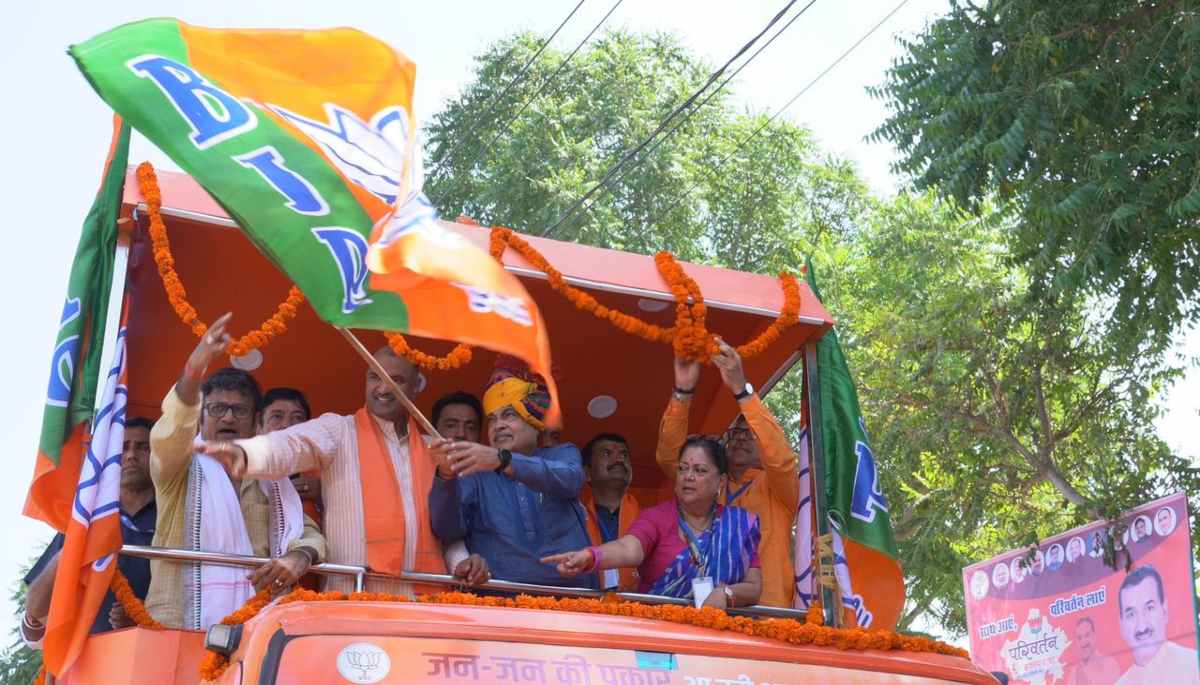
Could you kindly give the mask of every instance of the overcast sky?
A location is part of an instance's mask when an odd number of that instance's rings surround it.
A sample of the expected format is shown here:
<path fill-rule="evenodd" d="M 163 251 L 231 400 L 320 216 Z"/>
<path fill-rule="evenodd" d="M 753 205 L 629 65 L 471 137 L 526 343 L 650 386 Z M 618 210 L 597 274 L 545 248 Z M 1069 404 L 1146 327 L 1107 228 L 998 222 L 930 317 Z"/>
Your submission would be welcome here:
<path fill-rule="evenodd" d="M 215 27 L 310 27 L 351 26 L 370 32 L 406 53 L 418 64 L 416 112 L 423 119 L 433 114 L 469 80 L 474 56 L 495 40 L 520 29 L 548 35 L 578 0 L 510 0 L 506 2 L 386 2 L 294 0 L 288 3 L 253 0 L 123 0 L 118 3 L 76 2 L 26 3 L 0 27 L 0 62 L 9 103 L 0 113 L 0 129 L 7 132 L 4 180 L 0 190 L 13 251 L 0 275 L 6 318 L 4 351 L 11 364 L 5 391 L 0 397 L 0 452 L 6 460 L 0 480 L 0 520 L 4 520 L 0 558 L 0 591 L 5 603 L 20 566 L 51 536 L 48 527 L 20 515 L 34 461 L 50 357 L 69 268 L 80 225 L 90 203 L 108 142 L 111 115 L 64 54 L 67 46 L 123 23 L 154 16 L 174 16 L 192 24 Z M 789 119 L 811 128 L 827 151 L 852 159 L 877 193 L 892 193 L 900 185 L 887 169 L 895 154 L 889 145 L 867 143 L 864 138 L 886 115 L 881 103 L 868 97 L 863 88 L 880 83 L 885 68 L 898 53 L 893 35 L 915 33 L 947 6 L 945 0 L 909 0 L 882 29 L 787 111 Z M 819 1 L 739 76 L 734 89 L 739 102 L 758 111 L 775 111 L 894 7 L 899 0 Z M 609 27 L 673 33 L 711 64 L 723 63 L 785 4 L 785 0 L 744 0 L 738 3 L 688 0 L 625 0 L 609 21 Z M 1193 435 L 1200 408 L 1200 375 L 1194 372 L 1171 393 L 1159 431 L 1175 448 L 1195 457 L 1196 449 L 1184 436 Z M 611 7 L 614 0 L 588 0 L 555 41 L 557 46 L 569 51 Z M 140 140 L 133 148 L 131 164 L 147 158 L 162 164 L 163 157 Z M 0 636 L 5 642 L 15 620 L 12 610 L 0 609 Z M 1200 335 L 1181 339 L 1180 352 L 1200 356 Z"/>

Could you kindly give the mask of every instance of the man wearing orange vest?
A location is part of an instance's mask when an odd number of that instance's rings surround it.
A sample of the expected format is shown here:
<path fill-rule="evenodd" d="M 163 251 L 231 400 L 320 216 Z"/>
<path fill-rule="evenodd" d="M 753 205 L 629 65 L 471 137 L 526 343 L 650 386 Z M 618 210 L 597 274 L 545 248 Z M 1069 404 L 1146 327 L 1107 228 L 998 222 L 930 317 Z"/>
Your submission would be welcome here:
<path fill-rule="evenodd" d="M 759 603 L 766 605 L 791 608 L 794 590 L 791 533 L 799 502 L 799 481 L 796 469 L 797 459 L 781 427 L 747 381 L 740 357 L 734 349 L 718 338 L 719 351 L 712 359 L 728 389 L 734 394 L 742 413 L 724 437 L 729 466 L 727 492 L 720 498 L 723 505 L 743 507 L 758 516 L 762 535 L 759 551 L 763 575 L 763 585 Z M 676 358 L 675 363 L 675 390 L 661 421 L 655 460 L 669 479 L 675 478 L 680 448 L 686 440 L 691 399 L 699 379 L 699 363 Z"/>
<path fill-rule="evenodd" d="M 443 548 L 430 527 L 427 499 L 436 466 L 424 440 L 401 402 L 384 379 L 369 369 L 366 375 L 364 407 L 349 417 L 330 413 L 299 424 L 250 439 L 205 442 L 202 451 L 225 463 L 235 473 L 257 478 L 269 473 L 277 477 L 316 469 L 320 471 L 325 509 L 324 533 L 328 544 L 328 560 L 335 563 L 368 566 L 375 574 L 398 575 L 401 570 L 443 574 L 449 565 L 454 574 L 473 583 L 487 579 L 486 562 L 476 554 L 458 561 L 443 555 Z M 375 359 L 409 397 L 415 397 L 422 382 L 417 368 L 385 346 L 374 353 Z M 442 590 L 437 586 L 423 586 L 377 577 L 366 579 L 366 591 L 405 594 Z M 324 589 L 350 591 L 350 578 L 329 575 Z"/>
<path fill-rule="evenodd" d="M 602 433 L 587 443 L 581 452 L 586 483 L 580 494 L 580 500 L 588 514 L 587 526 L 592 545 L 597 546 L 616 539 L 626 534 L 630 525 L 637 517 L 640 511 L 639 503 L 628 490 L 633 476 L 627 438 L 615 433 Z M 634 567 L 602 571 L 601 589 L 634 592 L 637 587 L 637 572 Z"/>

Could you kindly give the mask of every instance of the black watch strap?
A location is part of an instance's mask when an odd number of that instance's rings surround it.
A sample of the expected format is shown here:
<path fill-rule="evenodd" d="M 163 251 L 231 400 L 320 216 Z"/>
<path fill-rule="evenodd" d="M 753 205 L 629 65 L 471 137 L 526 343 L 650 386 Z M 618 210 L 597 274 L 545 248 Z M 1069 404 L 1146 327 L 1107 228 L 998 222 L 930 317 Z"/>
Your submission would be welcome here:
<path fill-rule="evenodd" d="M 512 460 L 512 455 L 510 451 L 505 449 L 498 450 L 498 452 L 500 463 L 495 470 L 496 473 L 503 473 L 509 466 Z"/>

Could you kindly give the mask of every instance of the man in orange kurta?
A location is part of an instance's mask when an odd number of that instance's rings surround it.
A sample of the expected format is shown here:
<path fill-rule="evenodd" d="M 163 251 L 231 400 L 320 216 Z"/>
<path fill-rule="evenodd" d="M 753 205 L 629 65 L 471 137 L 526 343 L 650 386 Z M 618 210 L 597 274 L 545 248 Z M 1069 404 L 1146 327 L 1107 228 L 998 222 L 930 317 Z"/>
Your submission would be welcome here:
<path fill-rule="evenodd" d="M 627 438 L 615 433 L 602 433 L 587 443 L 582 450 L 582 462 L 587 482 L 580 494 L 580 501 L 588 513 L 587 528 L 592 545 L 600 545 L 624 536 L 640 512 L 640 506 L 629 490 L 632 477 L 631 463 Z M 601 588 L 633 592 L 639 584 L 635 567 L 605 570 L 601 575 Z"/>
<path fill-rule="evenodd" d="M 762 536 L 759 551 L 763 575 L 763 587 L 759 604 L 791 608 L 794 594 L 794 573 L 792 557 L 791 530 L 799 504 L 799 481 L 796 469 L 797 458 L 779 424 L 746 380 L 740 357 L 732 347 L 718 339 L 720 351 L 713 358 L 725 384 L 738 401 L 742 414 L 724 437 L 729 462 L 728 485 L 722 503 L 747 509 L 759 517 Z M 676 358 L 675 363 L 675 390 L 661 421 L 655 460 L 668 478 L 675 478 L 680 450 L 688 433 L 688 416 L 692 395 L 699 379 L 700 364 Z"/>

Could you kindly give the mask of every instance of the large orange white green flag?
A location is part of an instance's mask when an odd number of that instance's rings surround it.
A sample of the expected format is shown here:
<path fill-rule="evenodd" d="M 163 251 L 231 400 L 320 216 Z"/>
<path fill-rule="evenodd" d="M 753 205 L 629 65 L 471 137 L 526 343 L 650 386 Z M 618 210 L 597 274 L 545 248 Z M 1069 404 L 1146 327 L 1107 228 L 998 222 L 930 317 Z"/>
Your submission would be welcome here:
<path fill-rule="evenodd" d="M 320 317 L 337 326 L 392 330 L 480 345 L 524 359 L 547 380 L 551 379 L 549 346 L 544 324 L 534 303 L 519 281 L 485 253 L 437 222 L 435 212 L 422 193 L 417 125 L 413 113 L 414 63 L 391 47 L 358 30 L 217 30 L 191 26 L 172 19 L 154 19 L 124 25 L 71 48 L 70 53 L 100 96 L 203 186 L 234 218 L 248 237 L 300 287 Z"/>
<path fill-rule="evenodd" d="M 829 330 L 817 344 L 817 361 L 819 373 L 819 424 L 822 453 L 812 455 L 823 466 L 823 492 L 826 511 L 818 513 L 827 517 L 831 531 L 831 550 L 843 608 L 853 613 L 855 622 L 862 628 L 894 628 L 899 620 L 905 599 L 905 584 L 886 500 L 861 411 L 855 386 L 835 331 Z M 798 593 L 814 593 L 811 577 L 798 577 Z M 807 269 L 809 287 L 820 298 L 811 261 Z M 796 521 L 801 531 L 811 527 L 806 508 L 801 506 L 802 519 Z M 803 467 L 808 467 L 808 454 L 802 456 Z M 807 552 L 798 547 L 796 551 L 798 559 Z M 798 574 L 803 569 L 797 561 Z"/>
<path fill-rule="evenodd" d="M 106 335 L 112 284 L 123 280 L 124 273 L 114 274 L 118 233 L 117 220 L 121 204 L 129 141 L 129 128 L 116 119 L 110 149 L 99 191 L 83 224 L 70 275 L 51 364 L 36 463 L 23 513 L 46 522 L 65 535 L 46 629 L 44 661 L 51 673 L 61 674 L 79 652 L 106 593 L 114 567 L 113 556 L 121 544 L 118 497 L 125 400 L 124 382 L 123 329 L 114 337 L 118 348 L 109 374 L 101 374 L 103 345 Z"/>

